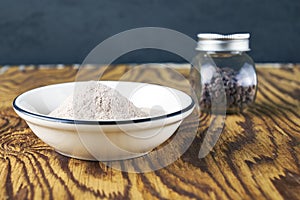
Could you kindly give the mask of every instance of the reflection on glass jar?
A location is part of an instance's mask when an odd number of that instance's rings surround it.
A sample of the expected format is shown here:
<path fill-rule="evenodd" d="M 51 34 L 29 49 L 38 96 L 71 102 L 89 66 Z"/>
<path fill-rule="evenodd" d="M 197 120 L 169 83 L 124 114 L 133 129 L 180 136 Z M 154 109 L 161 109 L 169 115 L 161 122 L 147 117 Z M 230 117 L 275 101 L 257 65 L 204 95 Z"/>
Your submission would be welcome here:
<path fill-rule="evenodd" d="M 254 63 L 250 56 L 247 55 L 246 51 L 249 51 L 249 34 L 220 35 L 218 34 L 198 34 L 199 40 L 196 50 L 200 53 L 194 59 L 190 77 L 195 90 L 197 91 L 201 110 L 204 111 L 210 111 L 212 107 L 213 103 L 218 104 L 225 102 L 227 113 L 234 113 L 241 112 L 254 102 L 257 89 L 257 77 Z"/>

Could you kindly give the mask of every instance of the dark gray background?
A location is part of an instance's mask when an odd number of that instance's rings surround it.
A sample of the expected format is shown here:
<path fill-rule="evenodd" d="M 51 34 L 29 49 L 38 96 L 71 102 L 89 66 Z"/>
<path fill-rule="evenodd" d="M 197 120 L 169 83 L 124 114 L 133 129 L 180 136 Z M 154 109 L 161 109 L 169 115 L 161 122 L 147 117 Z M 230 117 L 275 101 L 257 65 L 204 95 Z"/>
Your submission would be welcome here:
<path fill-rule="evenodd" d="M 61 63 L 81 63 L 90 50 L 108 37 L 128 29 L 140 27 L 153 26 L 175 29 L 196 39 L 196 34 L 200 32 L 215 32 L 222 33 L 251 32 L 251 56 L 258 62 L 300 62 L 300 0 L 294 0 L 188 0 L 184 1 L 174 0 L 93 0 L 27 0 L 23 1 L 11 0 L 4 1 L 0 0 L 0 64 L 38 64 Z M 174 62 L 183 60 L 171 54 L 149 50 L 145 50 L 127 54 L 115 62 Z"/>

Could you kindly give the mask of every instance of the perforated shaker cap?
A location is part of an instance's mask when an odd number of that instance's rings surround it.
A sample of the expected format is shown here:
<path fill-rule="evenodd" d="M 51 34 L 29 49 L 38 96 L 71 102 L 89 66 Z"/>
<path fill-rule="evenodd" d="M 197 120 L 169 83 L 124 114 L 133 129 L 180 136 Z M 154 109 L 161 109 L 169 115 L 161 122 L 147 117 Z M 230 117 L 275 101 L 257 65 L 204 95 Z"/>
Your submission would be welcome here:
<path fill-rule="evenodd" d="M 224 35 L 220 34 L 208 33 L 201 33 L 197 35 L 198 37 L 198 43 L 196 49 L 196 50 L 203 51 L 216 51 L 214 52 L 223 51 L 249 51 L 249 42 L 250 34 L 248 33 L 243 33 Z"/>

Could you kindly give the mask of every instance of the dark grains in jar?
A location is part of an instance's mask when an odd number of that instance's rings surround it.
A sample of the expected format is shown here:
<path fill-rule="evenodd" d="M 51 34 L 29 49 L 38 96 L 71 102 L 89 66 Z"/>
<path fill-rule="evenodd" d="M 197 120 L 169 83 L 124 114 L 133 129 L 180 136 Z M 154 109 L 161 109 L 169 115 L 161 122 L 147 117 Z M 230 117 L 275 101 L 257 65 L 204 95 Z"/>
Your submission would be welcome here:
<path fill-rule="evenodd" d="M 248 106 L 253 102 L 255 97 L 256 85 L 243 85 L 238 81 L 237 76 L 237 72 L 230 68 L 216 68 L 216 73 L 212 77 L 209 83 L 204 83 L 202 90 L 200 101 L 200 106 L 202 110 L 210 110 L 212 105 L 212 100 L 217 104 L 223 101 L 223 103 L 226 97 L 227 107 L 227 112 L 243 111 L 244 108 Z M 223 93 L 224 90 L 225 96 Z"/>

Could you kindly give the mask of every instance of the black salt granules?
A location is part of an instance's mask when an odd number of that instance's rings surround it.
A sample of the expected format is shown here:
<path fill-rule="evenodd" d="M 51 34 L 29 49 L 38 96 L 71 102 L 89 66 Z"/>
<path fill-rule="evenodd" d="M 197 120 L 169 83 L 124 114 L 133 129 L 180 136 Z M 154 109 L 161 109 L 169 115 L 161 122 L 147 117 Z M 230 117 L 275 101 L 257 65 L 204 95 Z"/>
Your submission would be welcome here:
<path fill-rule="evenodd" d="M 230 68 L 219 68 L 217 67 L 215 72 L 212 76 L 209 83 L 204 83 L 202 89 L 200 101 L 200 108 L 203 110 L 210 110 L 212 105 L 212 100 L 217 104 L 225 100 L 226 97 L 227 112 L 243 111 L 244 108 L 248 106 L 254 101 L 256 90 L 256 85 L 252 84 L 253 85 L 243 85 L 237 78 L 238 72 L 237 72 Z"/>

